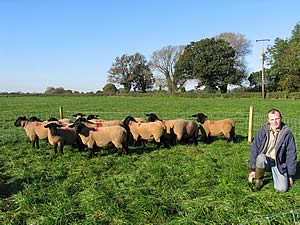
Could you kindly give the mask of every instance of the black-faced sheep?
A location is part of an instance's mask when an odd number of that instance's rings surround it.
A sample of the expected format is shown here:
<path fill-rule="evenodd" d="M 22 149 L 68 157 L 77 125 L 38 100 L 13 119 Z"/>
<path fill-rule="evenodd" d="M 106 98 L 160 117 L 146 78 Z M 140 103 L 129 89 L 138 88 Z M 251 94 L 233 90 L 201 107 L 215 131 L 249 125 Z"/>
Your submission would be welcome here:
<path fill-rule="evenodd" d="M 159 148 L 162 142 L 167 148 L 168 146 L 165 138 L 166 132 L 166 128 L 164 124 L 160 121 L 150 122 L 142 123 L 144 122 L 137 122 L 134 117 L 130 116 L 127 116 L 124 120 L 123 124 L 128 133 L 129 132 L 130 132 L 135 142 L 139 140 L 151 141 L 153 140 L 157 144 L 157 148 Z"/>
<path fill-rule="evenodd" d="M 148 121 L 161 121 L 165 124 L 166 128 L 166 132 L 169 138 L 170 144 L 174 145 L 175 144 L 184 143 L 188 143 L 193 142 L 191 143 L 197 144 L 197 142 L 199 131 L 197 123 L 196 123 L 192 121 L 181 119 L 167 120 L 163 120 L 159 119 L 157 115 L 153 113 L 147 113 L 144 115 L 148 116 Z"/>
<path fill-rule="evenodd" d="M 236 141 L 235 130 L 235 124 L 233 120 L 231 119 L 215 120 L 208 120 L 208 118 L 205 114 L 201 113 L 196 113 L 198 114 L 192 115 L 192 117 L 196 117 L 198 122 L 200 123 L 200 129 L 202 133 L 204 140 L 204 142 L 209 142 L 211 141 L 211 137 L 216 137 L 224 135 L 227 141 L 228 142 L 232 141 L 234 142 Z"/>
<path fill-rule="evenodd" d="M 89 158 L 93 157 L 94 151 L 94 146 L 103 147 L 109 147 L 113 146 L 117 149 L 119 154 L 123 154 L 122 153 L 126 154 L 128 150 L 127 139 L 127 132 L 123 127 L 119 126 L 111 126 L 98 128 L 94 128 L 88 127 L 83 123 L 78 120 L 76 121 L 75 121 L 73 125 L 69 126 L 74 128 L 76 132 L 80 137 L 83 143 L 84 144 L 88 147 L 89 153 Z"/>
<path fill-rule="evenodd" d="M 54 146 L 55 154 L 57 153 L 57 148 L 59 148 L 61 154 L 63 154 L 63 149 L 65 145 L 69 145 L 74 146 L 72 145 L 77 145 L 79 151 L 80 151 L 84 148 L 80 138 L 78 134 L 76 134 L 75 130 L 70 128 L 62 128 L 63 126 L 59 124 L 55 123 L 49 123 L 43 127 L 48 128 L 48 140 L 50 144 Z"/>
<path fill-rule="evenodd" d="M 14 124 L 16 127 L 20 127 L 21 125 L 25 131 L 27 136 L 31 142 L 32 144 L 32 148 L 36 148 L 39 149 L 39 139 L 47 139 L 48 135 L 48 130 L 45 128 L 43 127 L 49 122 L 45 121 L 41 121 L 35 117 L 32 117 L 30 120 L 28 119 L 24 116 L 19 116 L 21 117 L 18 117 Z"/>

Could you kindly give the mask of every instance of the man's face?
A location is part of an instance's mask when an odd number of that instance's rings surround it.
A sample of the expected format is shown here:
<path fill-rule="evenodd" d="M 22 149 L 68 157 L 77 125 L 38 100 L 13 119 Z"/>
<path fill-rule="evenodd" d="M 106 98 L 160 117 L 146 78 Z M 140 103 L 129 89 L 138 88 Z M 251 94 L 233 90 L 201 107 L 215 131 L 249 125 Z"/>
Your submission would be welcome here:
<path fill-rule="evenodd" d="M 268 121 L 270 125 L 270 126 L 272 129 L 273 130 L 280 128 L 281 121 L 280 114 L 277 112 L 273 112 L 275 113 L 269 113 L 268 116 Z"/>

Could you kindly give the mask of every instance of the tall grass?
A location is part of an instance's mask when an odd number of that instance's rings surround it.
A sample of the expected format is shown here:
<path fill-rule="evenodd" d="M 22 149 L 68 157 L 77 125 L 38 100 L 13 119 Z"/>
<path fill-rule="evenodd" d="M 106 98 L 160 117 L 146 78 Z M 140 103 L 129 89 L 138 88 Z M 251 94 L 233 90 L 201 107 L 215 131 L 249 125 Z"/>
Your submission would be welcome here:
<path fill-rule="evenodd" d="M 241 223 L 258 224 L 274 223 L 283 224 L 294 222 L 290 213 L 277 217 L 271 217 L 300 207 L 300 186 L 298 180 L 288 193 L 278 193 L 274 191 L 272 179 L 260 192 L 253 192 L 247 183 L 249 150 L 250 146 L 247 142 L 248 111 L 250 104 L 254 106 L 256 118 L 262 118 L 257 123 L 255 130 L 265 121 L 265 112 L 274 107 L 279 108 L 286 120 L 293 123 L 293 132 L 299 132 L 299 121 L 297 117 L 300 101 L 247 99 L 209 99 L 174 97 L 61 97 L 18 97 L 0 98 L 1 109 L 0 124 L 1 133 L 9 133 L 0 135 L 1 142 L 0 149 L 0 224 L 7 224 L 208 224 L 237 224 Z M 77 112 L 98 113 L 103 119 L 122 118 L 129 114 L 140 117 L 146 112 L 154 112 L 164 119 L 179 118 L 192 119 L 190 115 L 202 111 L 212 119 L 231 117 L 237 121 L 238 144 L 227 143 L 221 138 L 210 144 L 180 145 L 168 149 L 162 148 L 158 150 L 150 143 L 145 148 L 131 147 L 128 155 L 118 156 L 114 150 L 106 149 L 97 152 L 97 157 L 87 160 L 85 152 L 81 153 L 67 146 L 64 155 L 55 156 L 52 147 L 42 141 L 40 150 L 33 150 L 25 137 L 24 131 L 13 126 L 14 120 L 21 115 L 31 116 L 35 115 L 46 119 L 51 116 L 58 116 L 58 106 L 64 106 L 65 118 Z M 299 141 L 296 137 L 298 147 Z"/>

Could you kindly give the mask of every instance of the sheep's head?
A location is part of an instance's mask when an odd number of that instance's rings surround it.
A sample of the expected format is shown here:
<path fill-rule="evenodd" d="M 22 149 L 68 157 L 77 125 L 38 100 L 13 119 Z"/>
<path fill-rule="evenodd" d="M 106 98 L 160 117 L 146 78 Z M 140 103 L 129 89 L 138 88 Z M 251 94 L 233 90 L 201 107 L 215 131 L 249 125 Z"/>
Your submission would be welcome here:
<path fill-rule="evenodd" d="M 50 128 L 54 129 L 53 128 L 55 129 L 59 127 L 63 127 L 62 126 L 61 124 L 53 123 L 49 123 L 43 127 L 48 128 L 52 129 Z"/>
<path fill-rule="evenodd" d="M 131 121 L 136 122 L 137 122 L 134 117 L 129 115 L 129 116 L 126 117 L 123 122 L 124 126 L 124 127 L 128 127 L 128 126 Z"/>
<path fill-rule="evenodd" d="M 57 132 L 57 128 L 62 127 L 62 125 L 61 124 L 53 123 L 49 123 L 43 127 L 48 128 L 49 128 L 51 132 L 52 135 L 55 136 L 56 136 Z"/>
<path fill-rule="evenodd" d="M 86 115 L 82 113 L 77 113 L 72 115 L 74 117 L 76 117 L 76 119 L 79 118 L 84 117 Z"/>
<path fill-rule="evenodd" d="M 54 117 L 49 118 L 47 121 L 50 121 L 48 122 L 53 121 L 58 121 L 58 119 Z"/>
<path fill-rule="evenodd" d="M 29 118 L 30 123 L 31 122 L 36 122 L 34 121 L 39 122 L 43 122 L 43 120 L 35 116 L 33 116 Z"/>
<path fill-rule="evenodd" d="M 202 113 L 198 113 L 191 116 L 193 117 L 197 117 L 197 121 L 202 124 L 206 121 L 208 117 L 206 115 Z"/>
<path fill-rule="evenodd" d="M 94 119 L 98 119 L 98 115 L 94 115 L 92 114 L 88 116 L 87 119 L 88 120 Z"/>
<path fill-rule="evenodd" d="M 84 123 L 82 123 L 78 118 L 74 123 L 68 126 L 70 128 L 74 128 L 74 129 L 77 134 L 81 134 L 87 137 L 89 135 L 89 131 L 91 130 L 95 130 L 94 131 L 96 130 L 92 128 L 88 128 Z"/>
<path fill-rule="evenodd" d="M 148 116 L 148 120 L 149 122 L 153 122 L 159 120 L 160 120 L 156 114 L 154 113 L 145 113 L 146 116 Z"/>
<path fill-rule="evenodd" d="M 17 118 L 14 124 L 16 127 L 22 126 L 22 121 L 27 121 L 29 120 L 25 117 L 27 116 L 21 116 Z"/>

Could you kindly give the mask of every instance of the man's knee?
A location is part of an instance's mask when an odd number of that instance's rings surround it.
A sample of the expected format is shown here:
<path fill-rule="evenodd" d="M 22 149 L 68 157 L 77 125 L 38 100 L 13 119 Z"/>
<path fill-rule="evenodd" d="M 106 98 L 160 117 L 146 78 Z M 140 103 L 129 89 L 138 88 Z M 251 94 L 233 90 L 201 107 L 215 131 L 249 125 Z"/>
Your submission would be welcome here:
<path fill-rule="evenodd" d="M 264 154 L 259 154 L 256 159 L 256 167 L 259 168 L 265 168 L 266 155 Z"/>
<path fill-rule="evenodd" d="M 278 187 L 274 187 L 276 191 L 281 192 L 287 192 L 288 191 L 288 187 L 286 186 L 280 186 Z"/>

